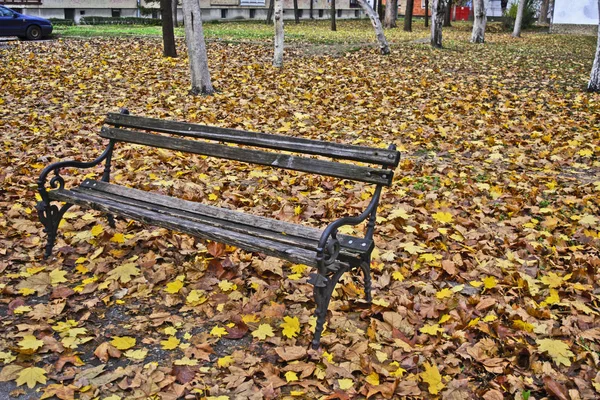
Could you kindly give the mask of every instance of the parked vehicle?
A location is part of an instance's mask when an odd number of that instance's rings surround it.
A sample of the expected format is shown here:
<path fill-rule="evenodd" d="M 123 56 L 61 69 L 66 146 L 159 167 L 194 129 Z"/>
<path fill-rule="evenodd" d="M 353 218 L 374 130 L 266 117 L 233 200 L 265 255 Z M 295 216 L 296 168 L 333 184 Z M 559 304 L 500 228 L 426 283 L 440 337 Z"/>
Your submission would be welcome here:
<path fill-rule="evenodd" d="M 21 14 L 9 8 L 0 5 L 0 36 L 17 36 L 21 38 L 26 38 L 30 40 L 37 40 L 50 35 L 53 28 L 52 24 L 49 20 L 39 17 Z"/>

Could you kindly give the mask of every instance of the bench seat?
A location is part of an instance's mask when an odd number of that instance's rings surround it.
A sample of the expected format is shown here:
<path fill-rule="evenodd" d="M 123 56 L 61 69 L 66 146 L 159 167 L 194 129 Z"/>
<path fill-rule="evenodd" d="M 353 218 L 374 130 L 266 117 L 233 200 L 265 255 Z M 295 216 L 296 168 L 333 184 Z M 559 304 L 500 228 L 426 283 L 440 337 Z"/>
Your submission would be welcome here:
<path fill-rule="evenodd" d="M 70 190 L 62 189 L 47 192 L 52 200 L 81 205 L 101 211 L 188 234 L 238 247 L 251 252 L 258 252 L 277 257 L 296 263 L 317 267 L 316 250 L 323 230 L 314 228 L 189 201 L 155 193 L 94 180 L 87 179 L 78 187 Z M 360 255 L 370 251 L 373 245 L 372 240 L 345 235 L 338 235 L 341 249 L 339 259 L 327 267 L 333 272 L 360 257 Z"/>

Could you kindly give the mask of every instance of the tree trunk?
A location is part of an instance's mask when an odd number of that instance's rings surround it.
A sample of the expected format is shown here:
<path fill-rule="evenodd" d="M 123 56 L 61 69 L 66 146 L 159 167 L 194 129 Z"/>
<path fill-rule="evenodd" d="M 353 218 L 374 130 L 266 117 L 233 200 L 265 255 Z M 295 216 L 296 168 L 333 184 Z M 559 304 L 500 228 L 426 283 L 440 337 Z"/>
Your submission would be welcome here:
<path fill-rule="evenodd" d="M 486 12 L 486 0 L 473 0 L 474 14 L 474 22 L 471 39 L 471 43 L 484 43 L 485 37 L 485 30 L 487 21 Z"/>
<path fill-rule="evenodd" d="M 508 0 L 501 0 L 501 5 L 502 15 L 505 16 L 506 14 L 508 4 Z"/>
<path fill-rule="evenodd" d="M 274 24 L 275 28 L 274 51 L 273 66 L 278 67 L 283 67 L 284 36 L 283 8 L 283 0 L 275 0 L 274 11 Z"/>
<path fill-rule="evenodd" d="M 414 0 L 407 0 L 405 13 L 404 24 L 404 31 L 411 32 L 412 30 L 412 24 L 413 10 Z"/>
<path fill-rule="evenodd" d="M 331 30 L 333 31 L 337 31 L 336 20 L 336 0 L 331 0 L 331 7 L 330 11 L 331 17 Z"/>
<path fill-rule="evenodd" d="M 176 0 L 160 0 L 161 22 L 162 26 L 163 46 L 163 55 L 166 57 L 177 57 L 175 40 L 174 33 L 172 11 L 171 3 Z"/>
<path fill-rule="evenodd" d="M 540 8 L 540 14 L 539 16 L 538 23 L 543 24 L 547 24 L 549 23 L 548 18 L 549 0 L 542 0 Z"/>
<path fill-rule="evenodd" d="M 207 53 L 203 31 L 200 4 L 200 0 L 183 0 L 183 13 L 185 29 L 185 34 L 190 66 L 191 78 L 191 88 L 190 93 L 195 95 L 200 94 L 212 94 L 214 91 L 211 81 L 208 65 Z"/>
<path fill-rule="evenodd" d="M 591 92 L 600 92 L 600 23 L 599 21 L 598 32 L 598 36 L 597 47 L 595 57 L 593 64 L 589 82 L 588 85 L 587 90 Z M 598 4 L 599 16 L 600 14 L 600 0 L 598 0 Z"/>
<path fill-rule="evenodd" d="M 295 23 L 298 24 L 299 24 L 300 20 L 299 19 L 298 0 L 293 0 L 294 13 Z"/>
<path fill-rule="evenodd" d="M 377 15 L 380 22 L 384 17 L 383 0 L 379 0 L 377 7 Z"/>
<path fill-rule="evenodd" d="M 397 8 L 397 0 L 387 0 L 385 10 L 384 27 L 387 28 L 395 28 L 396 26 L 396 21 L 395 17 L 394 8 L 398 9 Z"/>
<path fill-rule="evenodd" d="M 446 0 L 433 0 L 432 3 L 431 28 L 431 46 L 438 48 L 442 48 L 442 27 L 446 5 Z"/>
<path fill-rule="evenodd" d="M 428 27 L 429 25 L 429 0 L 425 0 L 425 14 L 424 23 L 425 27 Z"/>
<path fill-rule="evenodd" d="M 173 26 L 176 27 L 178 26 L 178 0 L 171 0 L 172 10 L 173 22 Z"/>
<path fill-rule="evenodd" d="M 520 0 L 518 6 L 518 8 L 514 26 L 514 29 L 512 35 L 513 37 L 517 38 L 521 36 L 521 28 L 525 5 L 526 0 Z"/>
<path fill-rule="evenodd" d="M 270 1 L 267 13 L 266 23 L 269 24 L 273 23 L 273 19 L 274 5 L 275 0 L 270 0 Z"/>
<path fill-rule="evenodd" d="M 314 20 L 313 14 L 314 4 L 314 0 L 310 0 L 310 9 L 309 13 L 311 21 L 313 18 Z"/>
<path fill-rule="evenodd" d="M 451 23 L 452 5 L 452 0 L 448 0 L 450 1 L 447 1 L 447 5 L 445 8 L 444 20 L 443 25 L 445 27 L 451 27 Z"/>
<path fill-rule="evenodd" d="M 366 0 L 358 0 L 358 2 L 362 8 L 369 17 L 371 21 L 375 31 L 377 39 L 379 43 L 380 49 L 381 54 L 389 54 L 390 52 L 389 46 L 385 37 L 382 26 L 380 20 L 377 15 L 373 9 Z"/>

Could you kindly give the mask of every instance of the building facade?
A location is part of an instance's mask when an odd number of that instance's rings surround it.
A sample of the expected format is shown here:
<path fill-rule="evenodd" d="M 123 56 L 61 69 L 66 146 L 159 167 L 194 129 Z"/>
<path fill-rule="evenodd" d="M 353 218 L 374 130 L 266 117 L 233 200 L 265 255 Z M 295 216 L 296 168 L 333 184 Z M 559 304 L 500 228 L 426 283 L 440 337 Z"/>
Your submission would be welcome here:
<path fill-rule="evenodd" d="M 597 35 L 599 22 L 599 13 L 597 0 L 555 0 L 550 30 L 553 33 L 571 33 Z"/>
<path fill-rule="evenodd" d="M 0 4 L 7 6 L 20 13 L 48 18 L 70 19 L 79 23 L 80 19 L 87 16 L 114 17 L 159 17 L 158 2 L 148 3 L 143 0 L 0 0 Z M 238 19 L 261 20 L 266 18 L 270 0 L 201 0 L 201 4 L 203 20 L 225 20 Z M 298 0 L 300 18 L 305 19 L 310 18 L 311 1 L 314 19 L 326 19 L 330 17 L 331 0 Z M 341 19 L 356 18 L 364 18 L 364 13 L 356 0 L 336 0 L 336 17 Z M 284 19 L 294 19 L 293 0 L 284 0 Z M 182 20 L 181 5 L 181 0 L 179 7 L 178 18 Z"/>

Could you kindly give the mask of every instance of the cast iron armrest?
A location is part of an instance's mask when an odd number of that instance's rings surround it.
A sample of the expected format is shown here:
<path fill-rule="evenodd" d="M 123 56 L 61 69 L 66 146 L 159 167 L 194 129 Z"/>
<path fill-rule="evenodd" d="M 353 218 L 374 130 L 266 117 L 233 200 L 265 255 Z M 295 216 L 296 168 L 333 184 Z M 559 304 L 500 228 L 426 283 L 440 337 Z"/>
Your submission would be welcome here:
<path fill-rule="evenodd" d="M 114 146 L 114 141 L 111 140 L 107 147 L 99 157 L 92 161 L 88 162 L 83 162 L 71 160 L 57 162 L 49 165 L 43 169 L 37 181 L 38 187 L 38 191 L 44 203 L 49 204 L 50 201 L 46 187 L 45 187 L 48 176 L 51 172 L 54 172 L 55 176 L 51 178 L 49 184 L 52 189 L 63 189 L 65 184 L 64 179 L 60 174 L 60 170 L 63 168 L 90 168 L 98 165 L 105 160 L 107 160 L 107 166 L 104 173 L 106 175 L 110 169 L 110 160 Z"/>

